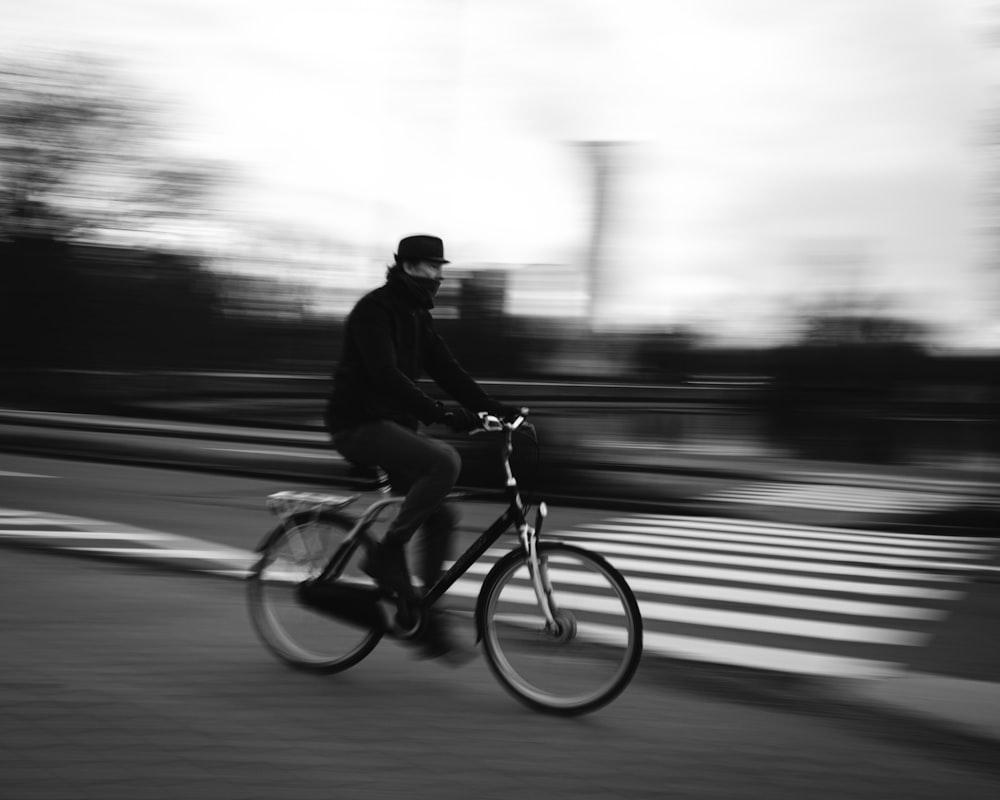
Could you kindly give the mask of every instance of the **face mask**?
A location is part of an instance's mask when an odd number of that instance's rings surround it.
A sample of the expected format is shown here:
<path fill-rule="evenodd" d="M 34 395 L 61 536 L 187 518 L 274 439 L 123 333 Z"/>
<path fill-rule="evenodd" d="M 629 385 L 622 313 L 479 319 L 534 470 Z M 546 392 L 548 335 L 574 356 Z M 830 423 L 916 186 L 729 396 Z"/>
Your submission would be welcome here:
<path fill-rule="evenodd" d="M 432 278 L 414 277 L 400 270 L 398 277 L 404 285 L 408 286 L 410 291 L 422 306 L 429 308 L 434 308 L 434 302 L 433 301 L 442 281 Z"/>
<path fill-rule="evenodd" d="M 430 294 L 431 297 L 436 296 L 443 280 L 438 279 L 410 276 L 415 283 Z"/>

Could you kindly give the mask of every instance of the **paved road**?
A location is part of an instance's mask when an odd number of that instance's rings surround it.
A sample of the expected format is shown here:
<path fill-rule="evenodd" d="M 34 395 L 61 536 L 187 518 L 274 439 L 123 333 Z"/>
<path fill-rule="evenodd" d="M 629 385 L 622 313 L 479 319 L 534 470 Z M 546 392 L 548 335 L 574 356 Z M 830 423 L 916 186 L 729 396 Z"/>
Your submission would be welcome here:
<path fill-rule="evenodd" d="M 389 642 L 353 671 L 339 677 L 319 678 L 285 669 L 261 650 L 248 626 L 239 582 L 134 569 L 123 563 L 62 558 L 52 554 L 6 550 L 0 566 L 0 634 L 4 643 L 0 684 L 0 768 L 5 796 L 13 798 L 219 798 L 520 797 L 833 798 L 992 798 L 1000 791 L 1000 775 L 992 751 L 947 747 L 933 735 L 891 726 L 862 713 L 791 695 L 785 686 L 764 693 L 724 673 L 648 661 L 624 696 L 598 714 L 572 721 L 530 713 L 505 695 L 480 660 L 459 671 L 409 659 Z"/>
<path fill-rule="evenodd" d="M 602 553 L 624 573 L 638 595 L 646 624 L 646 652 L 692 659 L 823 676 L 867 678 L 897 673 L 927 644 L 968 592 L 976 570 L 990 567 L 1000 550 L 996 541 L 892 534 L 719 518 L 642 514 L 619 515 L 583 509 L 558 510 L 547 525 L 548 536 L 572 541 Z M 158 559 L 175 566 L 241 577 L 252 561 L 251 547 L 270 523 L 261 503 L 270 486 L 246 479 L 5 456 L 0 498 L 0 541 L 26 542 L 96 555 Z M 452 588 L 451 598 L 470 607 L 484 575 L 507 547 L 498 547 Z M 483 503 L 464 503 L 463 542 L 470 543 L 497 510 Z M 145 520 L 144 526 L 122 524 L 124 520 Z M 14 498 L 23 508 L 3 507 Z M 80 511 L 102 515 L 84 519 Z"/>

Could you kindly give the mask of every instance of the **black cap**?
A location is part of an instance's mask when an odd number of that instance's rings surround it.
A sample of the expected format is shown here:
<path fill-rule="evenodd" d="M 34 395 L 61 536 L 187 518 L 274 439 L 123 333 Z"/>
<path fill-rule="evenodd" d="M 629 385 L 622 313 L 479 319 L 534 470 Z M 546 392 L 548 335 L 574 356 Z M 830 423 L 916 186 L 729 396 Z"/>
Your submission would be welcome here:
<path fill-rule="evenodd" d="M 396 256 L 397 263 L 427 261 L 441 264 L 450 263 L 444 257 L 443 241 L 438 237 L 427 235 L 412 235 L 400 240 Z"/>

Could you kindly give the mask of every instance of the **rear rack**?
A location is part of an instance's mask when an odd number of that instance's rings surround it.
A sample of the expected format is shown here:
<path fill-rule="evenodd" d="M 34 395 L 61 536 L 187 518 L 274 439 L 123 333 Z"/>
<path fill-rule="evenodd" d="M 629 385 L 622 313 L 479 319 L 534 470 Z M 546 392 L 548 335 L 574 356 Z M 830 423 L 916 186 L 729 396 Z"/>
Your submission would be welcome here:
<path fill-rule="evenodd" d="M 269 495 L 265 504 L 269 511 L 283 519 L 299 513 L 317 513 L 336 510 L 347 506 L 356 501 L 361 495 L 338 495 L 315 492 L 284 490 Z"/>

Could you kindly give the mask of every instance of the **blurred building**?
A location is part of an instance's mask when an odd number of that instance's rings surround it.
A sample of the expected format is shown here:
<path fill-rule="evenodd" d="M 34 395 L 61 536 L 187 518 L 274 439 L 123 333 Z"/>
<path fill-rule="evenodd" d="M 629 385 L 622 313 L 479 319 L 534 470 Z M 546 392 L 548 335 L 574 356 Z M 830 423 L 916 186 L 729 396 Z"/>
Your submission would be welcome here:
<path fill-rule="evenodd" d="M 581 266 L 573 264 L 532 264 L 509 271 L 510 284 L 506 299 L 506 312 L 518 316 L 583 318 L 587 316 L 590 310 L 589 278 L 586 270 Z"/>

